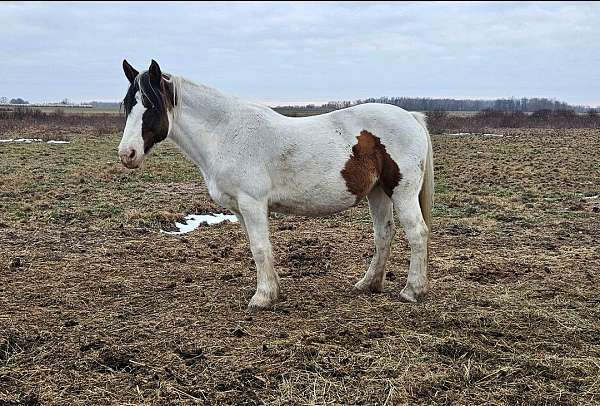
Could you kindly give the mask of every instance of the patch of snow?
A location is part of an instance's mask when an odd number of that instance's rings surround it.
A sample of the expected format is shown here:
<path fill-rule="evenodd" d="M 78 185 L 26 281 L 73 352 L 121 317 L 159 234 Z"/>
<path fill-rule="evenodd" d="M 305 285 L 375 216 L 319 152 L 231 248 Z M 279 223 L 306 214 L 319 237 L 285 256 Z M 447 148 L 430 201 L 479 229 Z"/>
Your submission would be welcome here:
<path fill-rule="evenodd" d="M 0 139 L 0 143 L 22 142 L 27 143 L 39 142 L 43 142 L 43 140 L 42 139 L 22 138 L 19 138 L 15 139 Z M 49 144 L 67 144 L 71 141 L 56 140 L 50 140 L 46 142 Z"/>
<path fill-rule="evenodd" d="M 234 223 L 238 221 L 236 215 L 227 215 L 220 213 L 214 213 L 216 214 L 202 215 L 189 215 L 184 218 L 185 222 L 184 224 L 176 222 L 175 226 L 180 230 L 171 232 L 162 230 L 159 230 L 163 233 L 173 235 L 178 235 L 188 233 L 194 230 L 199 227 L 201 223 L 206 223 L 209 225 L 217 224 L 225 221 L 229 221 Z"/>
<path fill-rule="evenodd" d="M 588 200 L 592 200 L 600 198 L 600 195 L 594 195 L 596 196 L 583 197 L 583 199 Z"/>
<path fill-rule="evenodd" d="M 15 139 L 14 142 L 23 142 L 27 143 L 38 142 L 42 142 L 42 139 L 38 139 L 24 138 L 17 138 L 19 139 Z"/>

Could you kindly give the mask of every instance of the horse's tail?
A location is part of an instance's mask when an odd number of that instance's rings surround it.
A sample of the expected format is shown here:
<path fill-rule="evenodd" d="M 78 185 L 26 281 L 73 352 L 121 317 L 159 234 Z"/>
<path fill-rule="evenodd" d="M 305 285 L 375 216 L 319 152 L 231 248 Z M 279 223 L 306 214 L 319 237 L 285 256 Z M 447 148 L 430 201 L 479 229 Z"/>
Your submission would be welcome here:
<path fill-rule="evenodd" d="M 423 181 L 419 195 L 419 202 L 423 218 L 427 226 L 429 232 L 431 232 L 432 216 L 432 212 L 434 200 L 434 178 L 433 155 L 431 138 L 427 126 L 425 113 L 412 112 L 411 114 L 424 129 L 427 135 L 428 146 L 428 150 L 425 164 Z"/>

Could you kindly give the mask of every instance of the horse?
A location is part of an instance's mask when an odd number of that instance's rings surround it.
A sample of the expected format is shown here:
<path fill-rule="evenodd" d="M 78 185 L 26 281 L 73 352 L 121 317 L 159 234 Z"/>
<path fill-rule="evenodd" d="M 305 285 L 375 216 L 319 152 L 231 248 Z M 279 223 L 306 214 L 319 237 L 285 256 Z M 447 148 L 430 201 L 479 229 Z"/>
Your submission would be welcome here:
<path fill-rule="evenodd" d="M 429 287 L 427 272 L 434 186 L 432 145 L 424 114 L 407 111 L 394 105 L 367 103 L 311 117 L 286 117 L 265 106 L 226 95 L 212 88 L 163 71 L 153 59 L 148 70 L 140 73 L 124 59 L 123 69 L 130 86 L 123 101 L 126 122 L 118 152 L 122 164 L 129 169 L 138 168 L 156 144 L 168 138 L 198 167 L 213 201 L 234 213 L 249 241 L 257 272 L 257 288 L 248 305 L 250 311 L 272 308 L 280 294 L 280 280 L 273 266 L 273 254 L 268 231 L 270 212 L 318 217 L 345 211 L 367 198 L 373 222 L 375 253 L 365 274 L 354 286 L 355 291 L 370 293 L 383 292 L 385 274 L 384 269 L 395 233 L 394 210 L 403 228 L 410 246 L 410 263 L 406 282 L 399 299 L 406 302 L 418 302 L 427 294 Z"/>

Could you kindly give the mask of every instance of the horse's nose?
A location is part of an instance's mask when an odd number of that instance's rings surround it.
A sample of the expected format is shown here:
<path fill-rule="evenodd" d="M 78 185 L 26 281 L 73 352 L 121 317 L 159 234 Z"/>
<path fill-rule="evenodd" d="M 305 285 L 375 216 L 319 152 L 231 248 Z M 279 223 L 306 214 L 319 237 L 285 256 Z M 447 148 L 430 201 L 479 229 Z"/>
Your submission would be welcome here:
<path fill-rule="evenodd" d="M 137 157 L 137 153 L 135 149 L 133 148 L 128 148 L 119 152 L 120 159 L 124 166 L 131 169 L 135 168 L 139 166 L 139 163 L 136 158 Z"/>

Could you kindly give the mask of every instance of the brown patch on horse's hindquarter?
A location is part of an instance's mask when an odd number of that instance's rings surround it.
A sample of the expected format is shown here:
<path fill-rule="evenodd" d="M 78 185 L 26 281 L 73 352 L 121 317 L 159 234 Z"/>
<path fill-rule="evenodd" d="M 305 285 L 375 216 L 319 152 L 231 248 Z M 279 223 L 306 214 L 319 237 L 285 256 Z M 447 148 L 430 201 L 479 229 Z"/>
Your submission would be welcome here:
<path fill-rule="evenodd" d="M 391 197 L 393 190 L 398 184 L 402 178 L 399 168 L 395 161 L 390 157 L 380 139 L 368 131 L 364 129 L 357 138 L 357 142 L 352 148 L 352 154 L 341 172 L 341 174 L 345 181 L 348 191 L 356 196 L 357 203 L 365 197 L 372 189 L 375 185 L 379 184 L 387 195 Z"/>

